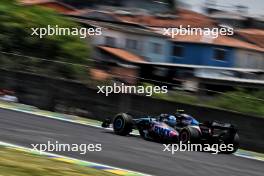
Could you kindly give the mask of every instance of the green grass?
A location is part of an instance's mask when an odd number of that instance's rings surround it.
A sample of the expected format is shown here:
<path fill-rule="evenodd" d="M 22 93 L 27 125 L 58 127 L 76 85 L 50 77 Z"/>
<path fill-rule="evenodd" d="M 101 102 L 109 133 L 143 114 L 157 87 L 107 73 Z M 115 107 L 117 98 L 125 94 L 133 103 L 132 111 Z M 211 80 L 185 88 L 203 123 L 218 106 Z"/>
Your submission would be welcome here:
<path fill-rule="evenodd" d="M 0 147 L 0 176 L 117 176 L 111 173 L 82 166 L 64 162 L 63 161 L 59 161 L 42 156 L 35 155 L 25 152 L 12 149 L 8 149 L 4 147 Z"/>
<path fill-rule="evenodd" d="M 206 102 L 206 104 L 210 106 L 217 107 L 234 111 L 237 111 L 246 114 L 251 114 L 264 117 L 264 105 L 263 96 L 261 92 L 253 92 L 235 91 L 233 92 L 229 92 L 224 95 L 217 96 L 216 98 L 210 101 Z"/>
<path fill-rule="evenodd" d="M 264 117 L 264 91 L 254 91 L 238 90 L 212 96 L 202 97 L 200 97 L 192 93 L 177 90 L 175 91 L 171 91 L 167 94 L 155 94 L 154 97 L 155 98 L 161 99 L 174 102 L 189 104 L 221 109 L 234 111 L 239 112 L 245 114 L 253 115 L 257 116 Z"/>
<path fill-rule="evenodd" d="M 154 96 L 152 97 L 165 100 L 170 101 L 182 103 L 191 104 L 199 104 L 200 102 L 199 98 L 191 94 L 185 93 L 187 92 L 179 91 L 169 91 L 168 94 L 154 94 Z"/>

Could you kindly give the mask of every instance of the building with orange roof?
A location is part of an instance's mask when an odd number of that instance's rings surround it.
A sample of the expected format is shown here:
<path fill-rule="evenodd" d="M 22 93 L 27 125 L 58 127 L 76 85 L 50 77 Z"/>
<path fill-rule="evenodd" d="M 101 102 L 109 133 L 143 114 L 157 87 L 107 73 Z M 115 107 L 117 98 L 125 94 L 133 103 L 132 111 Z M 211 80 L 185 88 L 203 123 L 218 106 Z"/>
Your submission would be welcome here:
<path fill-rule="evenodd" d="M 71 5 L 77 8 L 81 8 L 80 9 L 92 7 L 93 8 L 102 10 L 103 9 L 122 9 L 120 8 L 127 9 L 142 9 L 146 11 L 150 11 L 154 13 L 157 12 L 166 12 L 172 9 L 172 7 L 169 3 L 162 0 L 59 0 L 61 1 Z"/>
<path fill-rule="evenodd" d="M 94 26 L 99 26 L 103 28 L 102 36 L 94 36 L 92 40 L 93 44 L 113 48 L 121 49 L 120 52 L 124 50 L 138 56 L 148 62 L 162 63 L 183 64 L 198 65 L 220 67 L 231 68 L 233 67 L 259 69 L 264 68 L 263 54 L 264 50 L 256 43 L 239 39 L 232 36 L 222 36 L 220 35 L 216 38 L 204 35 L 178 35 L 173 38 L 171 38 L 162 34 L 164 28 L 180 28 L 178 27 L 188 28 L 186 27 L 205 29 L 220 28 L 216 22 L 203 14 L 184 9 L 178 9 L 177 12 L 149 14 L 142 11 L 117 10 L 109 11 L 102 11 L 92 10 L 76 13 L 72 16 L 78 21 Z M 101 47 L 99 51 L 103 51 Z"/>
<path fill-rule="evenodd" d="M 98 46 L 98 50 L 99 49 L 103 52 L 107 54 L 105 55 L 111 55 L 112 57 L 116 57 L 118 59 L 122 60 L 123 62 L 132 63 L 140 63 L 145 62 L 144 58 L 143 58 L 139 56 L 129 52 L 123 49 L 110 47 L 104 46 Z"/>
<path fill-rule="evenodd" d="M 258 29 L 240 29 L 242 30 L 238 30 L 236 34 L 237 34 L 237 36 L 244 40 L 248 42 L 256 45 L 262 48 L 264 48 L 264 30 Z"/>
<path fill-rule="evenodd" d="M 189 25 L 189 26 L 194 27 L 203 27 L 203 28 L 207 27 L 212 28 L 212 27 L 216 27 L 217 23 L 213 20 L 199 13 L 185 9 L 183 9 L 179 8 L 176 12 L 170 13 L 163 13 L 151 15 L 132 12 L 123 13 L 114 13 L 114 15 L 120 19 L 120 20 L 132 23 L 135 23 L 155 28 L 174 27 L 179 27 L 180 25 L 185 27 Z"/>
<path fill-rule="evenodd" d="M 94 46 L 100 46 L 98 51 L 101 53 L 107 53 L 117 60 L 123 59 L 124 62 L 134 63 L 139 62 L 140 59 L 146 62 L 160 63 L 183 64 L 208 66 L 230 68 L 241 68 L 264 69 L 264 56 L 263 58 L 264 49 L 252 43 L 238 39 L 232 36 L 224 36 L 219 34 L 216 38 L 212 36 L 208 35 L 192 34 L 194 35 L 177 35 L 172 38 L 166 35 L 163 35 L 163 31 L 159 29 L 159 30 L 133 23 L 121 22 L 109 22 L 76 18 L 74 20 L 84 24 L 102 28 L 102 35 L 98 36 L 94 36 L 90 38 Z"/>
<path fill-rule="evenodd" d="M 102 35 L 96 36 L 90 36 L 89 39 L 93 46 L 103 46 L 106 48 L 99 47 L 97 51 L 111 53 L 112 57 L 114 52 L 116 57 L 118 53 L 126 55 L 129 53 L 135 55 L 139 57 L 131 57 L 134 59 L 127 58 L 126 62 L 130 60 L 132 62 L 138 62 L 140 57 L 140 61 L 148 61 L 152 62 L 165 61 L 169 54 L 167 50 L 169 45 L 170 41 L 168 41 L 166 36 L 163 35 L 151 30 L 148 28 L 141 25 L 134 24 L 130 23 L 118 22 L 117 23 L 111 22 L 99 21 L 89 20 L 85 19 L 73 18 L 76 22 L 82 23 L 81 24 L 96 28 L 100 27 L 102 31 Z M 123 52 L 127 50 L 127 53 Z"/>
<path fill-rule="evenodd" d="M 73 7 L 67 4 L 54 0 L 20 0 L 20 2 L 22 5 L 29 6 L 38 6 L 47 8 L 52 9 L 59 13 L 67 14 L 68 13 L 72 13 L 78 10 Z"/>
<path fill-rule="evenodd" d="M 223 36 L 219 35 L 216 39 L 211 36 L 201 35 L 178 35 L 173 38 L 169 39 L 172 41 L 172 56 L 170 56 L 170 62 L 180 64 L 204 65 L 206 66 L 229 67 L 247 68 L 264 69 L 264 49 L 258 46 L 251 43 L 240 40 L 233 37 Z"/>
<path fill-rule="evenodd" d="M 176 12 L 164 13 L 157 13 L 153 14 L 138 10 L 100 10 L 85 9 L 81 10 L 72 13 L 68 13 L 65 15 L 70 15 L 76 17 L 84 18 L 92 20 L 97 20 L 113 22 L 124 22 L 128 23 L 141 25 L 154 28 L 175 27 L 183 26 L 200 27 L 204 28 L 207 27 L 211 28 L 217 26 L 217 23 L 213 20 L 202 14 L 185 9 L 180 8 Z"/>

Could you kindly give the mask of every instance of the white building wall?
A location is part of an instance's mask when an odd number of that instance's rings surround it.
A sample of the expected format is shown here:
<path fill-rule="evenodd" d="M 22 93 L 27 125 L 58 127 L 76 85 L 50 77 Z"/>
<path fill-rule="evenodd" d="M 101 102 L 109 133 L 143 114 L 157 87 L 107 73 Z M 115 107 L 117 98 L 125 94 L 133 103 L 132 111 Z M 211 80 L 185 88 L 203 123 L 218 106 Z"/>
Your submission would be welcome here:
<path fill-rule="evenodd" d="M 125 36 L 124 34 L 118 31 L 111 30 L 107 29 L 102 29 L 102 35 L 94 36 L 92 36 L 93 45 L 103 45 L 107 44 L 105 42 L 105 37 L 107 37 L 107 36 L 115 38 L 116 42 L 116 47 L 121 48 L 125 45 L 123 44 L 125 44 L 123 39 Z"/>
<path fill-rule="evenodd" d="M 147 60 L 153 62 L 169 62 L 165 59 L 169 58 L 169 41 L 166 40 L 166 38 L 161 38 L 153 36 L 146 36 L 130 33 L 126 33 L 109 29 L 103 29 L 102 31 L 102 35 L 98 36 L 93 36 L 91 40 L 93 45 L 105 45 L 105 37 L 107 36 L 115 38 L 116 43 L 115 47 L 124 49 L 135 54 L 143 57 Z M 133 49 L 129 48 L 126 47 L 126 40 L 129 39 L 135 40 L 139 43 L 137 49 Z M 152 43 L 157 43 L 161 45 L 162 51 L 160 54 L 153 53 L 153 49 L 151 47 L 153 46 Z"/>
<path fill-rule="evenodd" d="M 151 62 L 170 62 L 167 60 L 169 57 L 169 41 L 164 38 L 152 37 L 146 37 L 145 41 L 145 57 L 147 57 L 149 58 Z M 153 43 L 156 43 L 161 45 L 161 53 L 157 53 L 153 52 Z"/>
<path fill-rule="evenodd" d="M 235 67 L 242 68 L 260 69 L 264 69 L 264 53 L 253 51 L 248 50 L 238 49 L 235 54 Z"/>

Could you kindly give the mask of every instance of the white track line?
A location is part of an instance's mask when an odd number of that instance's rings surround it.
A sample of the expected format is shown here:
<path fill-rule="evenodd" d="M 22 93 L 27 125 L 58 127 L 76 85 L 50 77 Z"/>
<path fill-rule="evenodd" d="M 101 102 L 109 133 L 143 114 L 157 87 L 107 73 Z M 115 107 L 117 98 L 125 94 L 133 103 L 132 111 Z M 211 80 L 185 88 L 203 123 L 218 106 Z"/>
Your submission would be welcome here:
<path fill-rule="evenodd" d="M 153 176 L 151 175 L 140 172 L 129 170 L 112 166 L 99 163 L 88 161 L 82 160 L 75 158 L 70 157 L 62 155 L 54 154 L 55 153 L 45 152 L 42 151 L 38 153 L 41 155 L 48 156 L 58 157 L 59 158 L 63 158 L 71 160 L 79 161 L 81 162 L 88 163 L 92 164 L 91 163 L 95 165 L 105 167 L 109 167 L 111 169 L 115 169 L 128 172 L 130 173 L 141 174 L 139 175 L 149 176 Z M 3 145 L 1 146 L 11 147 L 17 149 L 21 149 L 25 151 L 32 152 L 32 151 L 37 152 L 35 151 L 34 150 L 30 148 L 24 147 L 20 145 L 13 144 L 1 141 L 0 142 L 0 146 Z"/>
<path fill-rule="evenodd" d="M 50 115 L 46 115 L 41 113 L 39 114 L 35 112 L 31 112 L 23 110 L 17 109 L 7 108 L 3 108 L 2 106 L 2 109 L 6 109 L 29 114 L 38 116 L 48 118 L 46 117 L 53 119 L 68 122 L 76 124 L 87 125 L 85 126 L 90 126 L 102 129 L 106 129 L 112 131 L 114 130 L 111 128 L 104 128 L 99 125 L 93 124 L 89 122 L 80 122 L 79 120 L 63 119 L 65 118 L 55 117 Z M 236 156 L 245 158 L 250 159 L 261 161 L 264 161 L 264 158 L 262 157 L 252 155 L 251 153 L 255 153 L 257 152 L 253 152 L 244 150 L 246 152 L 248 152 L 248 154 L 242 154 L 239 151 L 233 154 L 234 155 Z M 130 133 L 137 136 L 139 136 L 139 134 L 134 132 Z"/>

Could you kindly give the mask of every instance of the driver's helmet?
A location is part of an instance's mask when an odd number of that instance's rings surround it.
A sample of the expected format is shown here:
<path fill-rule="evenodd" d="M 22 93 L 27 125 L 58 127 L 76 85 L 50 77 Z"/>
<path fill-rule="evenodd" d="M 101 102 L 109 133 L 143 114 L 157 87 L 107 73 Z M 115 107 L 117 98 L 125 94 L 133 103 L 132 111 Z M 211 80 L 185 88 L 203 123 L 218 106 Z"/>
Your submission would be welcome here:
<path fill-rule="evenodd" d="M 164 119 L 164 122 L 168 124 L 168 125 L 173 127 L 174 126 L 175 126 L 177 122 L 175 121 L 177 120 L 175 116 L 173 115 L 169 115 L 169 117 L 168 115 L 166 119 Z"/>

